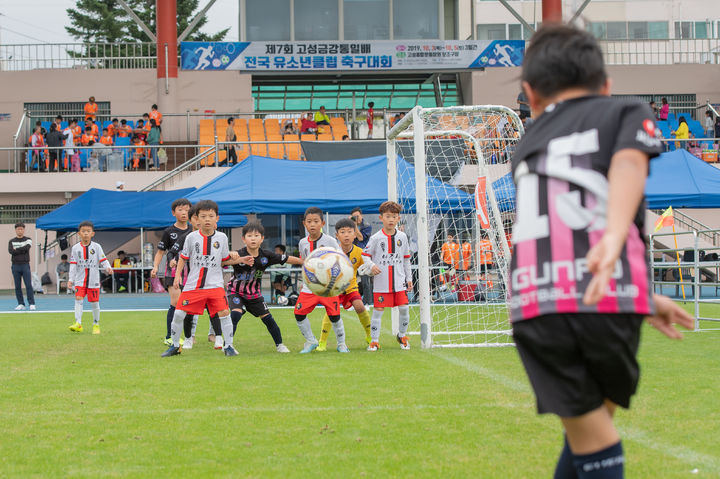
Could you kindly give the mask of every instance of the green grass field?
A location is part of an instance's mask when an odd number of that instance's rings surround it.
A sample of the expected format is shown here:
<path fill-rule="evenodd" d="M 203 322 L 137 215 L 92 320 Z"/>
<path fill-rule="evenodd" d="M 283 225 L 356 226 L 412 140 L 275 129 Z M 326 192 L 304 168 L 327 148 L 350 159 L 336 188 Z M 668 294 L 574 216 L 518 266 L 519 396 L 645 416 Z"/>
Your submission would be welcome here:
<path fill-rule="evenodd" d="M 415 336 L 412 351 L 401 351 L 386 330 L 378 353 L 365 353 L 362 329 L 352 315 L 344 315 L 351 355 L 329 352 L 298 355 L 303 340 L 288 309 L 274 311 L 292 355 L 277 354 L 261 321 L 249 317 L 240 322 L 236 344 L 241 356 L 228 359 L 205 342 L 206 318 L 198 326 L 198 345 L 180 356 L 161 359 L 164 313 L 103 313 L 101 336 L 69 333 L 72 314 L 0 314 L 4 326 L 0 341 L 0 421 L 0 477 L 351 477 L 550 478 L 562 441 L 557 418 L 536 415 L 530 388 L 514 348 L 420 350 Z M 683 342 L 671 342 L 646 326 L 640 353 L 643 378 L 631 412 L 619 411 L 617 423 L 625 439 L 627 478 L 720 477 L 720 455 L 716 441 L 720 437 L 719 332 L 689 333 Z M 312 320 L 317 334 L 320 315 L 313 313 Z"/>

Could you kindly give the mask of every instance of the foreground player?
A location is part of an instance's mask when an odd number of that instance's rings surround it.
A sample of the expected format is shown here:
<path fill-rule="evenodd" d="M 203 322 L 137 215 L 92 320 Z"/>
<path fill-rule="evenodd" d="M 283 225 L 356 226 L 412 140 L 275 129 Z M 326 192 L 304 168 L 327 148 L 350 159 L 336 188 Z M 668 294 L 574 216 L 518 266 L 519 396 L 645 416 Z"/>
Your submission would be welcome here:
<path fill-rule="evenodd" d="M 180 339 L 186 314 L 201 315 L 207 307 L 209 315 L 218 314 L 225 343 L 224 351 L 226 356 L 236 356 L 237 352 L 233 347 L 232 324 L 224 289 L 222 265 L 230 258 L 227 235 L 216 230 L 218 217 L 218 206 L 214 201 L 202 200 L 195 205 L 201 229 L 188 234 L 178 260 L 177 270 L 181 272 L 187 262 L 190 270 L 184 287 L 178 299 L 178 303 L 171 326 L 172 345 L 161 356 L 166 357 L 180 354 Z M 174 288 L 180 288 L 181 275 L 177 274 L 174 280 Z"/>
<path fill-rule="evenodd" d="M 93 322 L 93 334 L 100 334 L 99 322 L 100 318 L 99 296 L 100 288 L 99 267 L 103 266 L 107 275 L 112 275 L 113 271 L 100 245 L 92 240 L 95 234 L 93 222 L 84 221 L 79 224 L 78 233 L 81 241 L 73 246 L 71 252 L 69 278 L 67 285 L 68 290 L 75 289 L 75 323 L 68 328 L 74 332 L 82 332 L 83 297 L 87 297 L 92 308 Z"/>
<path fill-rule="evenodd" d="M 365 308 L 359 290 L 357 282 L 357 270 L 363 264 L 362 249 L 354 244 L 357 234 L 357 224 L 348 218 L 344 218 L 335 223 L 336 235 L 343 252 L 347 255 L 350 260 L 354 270 L 353 280 L 348 288 L 339 298 L 340 304 L 346 309 L 353 307 L 366 333 L 366 340 L 368 344 L 371 342 L 370 316 L 368 312 Z M 322 328 L 319 342 L 318 351 L 326 351 L 328 337 L 330 332 L 331 322 L 327 314 L 325 314 L 322 324 Z"/>
<path fill-rule="evenodd" d="M 345 336 L 343 324 L 340 314 L 340 304 L 339 297 L 321 297 L 313 294 L 307 285 L 303 284 L 295 309 L 295 316 L 298 326 L 306 341 L 301 354 L 310 353 L 318 347 L 318 342 L 312 332 L 310 322 L 306 317 L 319 304 L 323 305 L 332 324 L 337 340 L 337 352 L 348 353 L 349 351 L 345 343 Z M 303 260 L 314 250 L 321 247 L 330 247 L 340 251 L 339 243 L 332 237 L 323 233 L 322 229 L 325 223 L 322 210 L 316 207 L 311 207 L 306 210 L 303 219 L 303 224 L 309 235 L 301 239 L 299 243 L 299 249 L 300 255 Z"/>
<path fill-rule="evenodd" d="M 374 305 L 371 323 L 371 341 L 367 351 L 377 351 L 379 347 L 379 340 L 382 316 L 385 308 L 397 307 L 399 314 L 399 331 L 396 338 L 402 350 L 410 350 L 409 340 L 406 334 L 409 323 L 409 311 L 407 291 L 412 289 L 409 242 L 407 236 L 404 232 L 397 230 L 402 207 L 398 203 L 391 201 L 386 201 L 380 205 L 379 212 L 383 227 L 380 231 L 372 235 L 363 253 L 364 263 L 374 277 L 373 284 Z"/>
<path fill-rule="evenodd" d="M 262 276 L 266 268 L 273 265 L 286 263 L 298 265 L 302 264 L 302 259 L 293 256 L 279 255 L 268 250 L 260 249 L 264 239 L 264 228 L 259 221 L 250 221 L 242 229 L 242 234 L 246 247 L 237 251 L 238 259 L 225 263 L 233 265 L 234 274 L 227 287 L 228 299 L 230 306 L 234 333 L 241 318 L 247 312 L 261 319 L 274 341 L 278 352 L 283 353 L 290 353 L 289 349 L 283 344 L 280 329 L 272 315 L 268 309 L 261 291 Z M 248 261 L 251 257 L 253 261 Z"/>
<path fill-rule="evenodd" d="M 654 136 L 655 126 L 651 111 L 644 104 L 611 99 L 601 50 L 590 33 L 563 26 L 549 26 L 537 31 L 524 57 L 522 80 L 535 121 L 518 145 L 511 164 L 517 188 L 517 218 L 513 232 L 511 321 L 517 349 L 536 395 L 538 412 L 559 415 L 567 438 L 556 467 L 555 478 L 623 478 L 625 460 L 620 438 L 613 424 L 613 414 L 617 405 L 627 408 L 638 384 L 639 371 L 636 356 L 643 317 L 670 338 L 682 337 L 672 323 L 692 327 L 692 318 L 666 297 L 652 295 L 643 230 L 644 211 L 643 192 L 649 161 L 663 150 Z M 552 284 L 543 280 L 553 272 Z"/>

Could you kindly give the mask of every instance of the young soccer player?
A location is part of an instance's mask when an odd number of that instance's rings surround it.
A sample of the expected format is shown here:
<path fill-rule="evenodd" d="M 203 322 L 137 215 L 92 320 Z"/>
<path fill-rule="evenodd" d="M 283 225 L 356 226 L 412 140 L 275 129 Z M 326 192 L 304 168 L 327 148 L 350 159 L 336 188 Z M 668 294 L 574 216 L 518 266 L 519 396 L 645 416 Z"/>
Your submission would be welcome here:
<path fill-rule="evenodd" d="M 267 307 L 261 291 L 261 281 L 265 269 L 272 265 L 289 263 L 298 265 L 302 264 L 302 259 L 293 256 L 279 255 L 268 250 L 261 249 L 264 238 L 264 228 L 259 221 L 251 221 L 242 227 L 243 240 L 247 246 L 237 251 L 238 259 L 229 261 L 228 264 L 232 264 L 234 269 L 234 275 L 227 285 L 228 301 L 230 305 L 234 333 L 241 318 L 247 312 L 261 319 L 274 341 L 278 352 L 283 353 L 290 353 L 289 349 L 283 344 L 280 329 Z M 252 257 L 252 262 L 246 261 Z"/>
<path fill-rule="evenodd" d="M 371 323 L 371 341 L 367 351 L 377 351 L 379 347 L 379 340 L 382 316 L 385 308 L 397 307 L 399 314 L 399 331 L 396 338 L 402 350 L 410 350 L 410 344 L 406 334 L 409 323 L 409 311 L 407 291 L 413 288 L 411 277 L 409 241 L 405 233 L 397 229 L 400 219 L 401 206 L 397 203 L 392 201 L 386 201 L 380 205 L 379 212 L 383 228 L 371 236 L 363 253 L 363 259 L 373 278 L 373 293 L 374 305 Z"/>
<path fill-rule="evenodd" d="M 652 293 L 643 228 L 644 214 L 643 193 L 649 159 L 662 152 L 661 143 L 654 137 L 655 125 L 652 112 L 644 104 L 610 98 L 602 51 L 590 33 L 565 26 L 547 26 L 536 32 L 523 61 L 522 83 L 535 121 L 518 145 L 511 164 L 517 188 L 517 218 L 514 227 L 510 310 L 514 340 L 536 396 L 538 412 L 559 415 L 565 434 L 565 444 L 556 466 L 555 478 L 623 478 L 624 456 L 620 438 L 612 422 L 616 405 L 627 408 L 637 387 L 639 372 L 636 356 L 643 317 L 672 339 L 681 337 L 673 322 L 691 328 L 693 319 L 669 299 Z"/>
<path fill-rule="evenodd" d="M 192 230 L 188 223 L 188 213 L 191 206 L 191 202 L 183 197 L 174 201 L 171 205 L 172 214 L 176 219 L 175 223 L 171 226 L 166 228 L 158 245 L 151 274 L 152 279 L 157 277 L 158 269 L 164 255 L 166 256 L 166 260 L 163 284 L 168 291 L 170 296 L 170 305 L 166 317 L 166 336 L 164 342 L 167 346 L 171 345 L 171 324 L 173 319 L 178 298 L 181 290 L 173 285 L 177 269 L 175 266 L 179 253 L 182 249 L 183 242 L 185 238 Z"/>
<path fill-rule="evenodd" d="M 68 289 L 75 291 L 75 323 L 69 327 L 70 331 L 77 332 L 82 332 L 83 298 L 87 296 L 88 301 L 91 305 L 93 318 L 93 334 L 100 334 L 100 328 L 99 324 L 100 316 L 99 298 L 100 286 L 99 267 L 103 267 L 108 275 L 112 275 L 113 271 L 100 245 L 92 240 L 95 234 L 93 222 L 84 221 L 79 224 L 78 231 L 80 242 L 75 244 L 71 250 L 70 267 L 68 285 Z"/>
<path fill-rule="evenodd" d="M 204 200 L 197 203 L 195 207 L 200 224 L 200 229 L 188 234 L 178 260 L 177 271 L 182 271 L 186 263 L 189 265 L 189 273 L 183 289 L 178 299 L 178 303 L 171 326 L 172 345 L 162 354 L 163 358 L 180 354 L 180 337 L 182 332 L 186 314 L 201 315 L 207 307 L 210 316 L 218 314 L 225 343 L 224 351 L 226 356 L 235 356 L 239 353 L 233 347 L 232 323 L 224 288 L 222 265 L 230 259 L 227 235 L 216 230 L 219 217 L 217 204 L 209 200 Z M 182 275 L 176 274 L 174 280 L 174 287 L 179 289 Z"/>
<path fill-rule="evenodd" d="M 354 276 L 350 285 L 344 293 L 339 297 L 340 303 L 345 309 L 355 308 L 354 309 L 366 333 L 366 340 L 368 344 L 371 342 L 371 322 L 369 313 L 364 306 L 357 282 L 357 270 L 363 263 L 362 249 L 353 243 L 357 235 L 357 224 L 352 220 L 348 218 L 342 218 L 335 225 L 337 239 L 343 252 L 348 256 L 354 269 Z M 326 351 L 327 344 L 327 340 L 330 331 L 331 323 L 328 315 L 326 314 L 323 319 L 318 351 Z"/>
<path fill-rule="evenodd" d="M 295 316 L 298 326 L 306 341 L 300 354 L 310 353 L 318 347 L 318 342 L 312 332 L 310 323 L 306 316 L 319 304 L 323 305 L 332 324 L 337 340 L 337 352 L 348 353 L 349 351 L 345 343 L 345 336 L 343 324 L 340 314 L 340 302 L 339 297 L 321 297 L 313 294 L 307 285 L 303 285 L 295 307 Z M 322 229 L 324 225 L 323 212 L 320 208 L 310 207 L 305 212 L 302 223 L 309 234 L 300 240 L 299 245 L 300 256 L 304 260 L 311 252 L 320 247 L 330 247 L 340 250 L 339 243 L 331 236 L 322 233 Z"/>

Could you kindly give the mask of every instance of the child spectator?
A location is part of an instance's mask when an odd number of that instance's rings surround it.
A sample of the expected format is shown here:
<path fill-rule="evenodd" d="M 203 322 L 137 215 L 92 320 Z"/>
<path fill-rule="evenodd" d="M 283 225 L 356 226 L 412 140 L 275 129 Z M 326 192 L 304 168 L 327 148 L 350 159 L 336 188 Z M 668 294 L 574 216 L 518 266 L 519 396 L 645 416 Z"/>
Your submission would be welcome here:
<path fill-rule="evenodd" d="M 63 131 L 62 124 L 63 119 L 62 115 L 57 115 L 54 122 L 56 125 L 56 127 L 57 131 L 61 132 Z"/>
<path fill-rule="evenodd" d="M 91 120 L 92 122 L 96 121 L 96 117 L 98 109 L 98 105 L 95 101 L 95 97 L 91 96 L 87 102 L 84 107 L 85 116 L 85 120 Z"/>
<path fill-rule="evenodd" d="M 293 135 L 298 133 L 297 129 L 295 128 L 292 120 L 286 119 L 288 120 L 285 120 L 281 129 L 281 135 L 283 136 L 287 134 Z"/>
<path fill-rule="evenodd" d="M 85 120 L 84 131 L 89 127 L 91 130 L 92 135 L 96 136 L 94 137 L 99 137 L 100 132 L 98 127 L 95 123 L 90 120 Z"/>
<path fill-rule="evenodd" d="M 131 126 L 127 124 L 127 120 L 123 118 L 120 122 L 120 126 L 118 128 L 117 132 L 117 136 L 120 137 L 124 138 L 132 135 L 133 130 Z"/>
<path fill-rule="evenodd" d="M 99 141 L 102 144 L 108 146 L 112 146 L 114 143 L 112 134 L 110 133 L 110 129 L 109 127 L 107 128 L 103 128 L 102 133 L 102 135 Z M 111 126 L 113 125 L 108 125 Z"/>
<path fill-rule="evenodd" d="M 286 289 L 292 285 L 289 274 L 282 272 L 274 273 L 272 270 L 280 267 L 276 265 L 268 268 L 271 272 L 271 286 L 273 289 L 275 297 L 285 296 Z M 281 244 L 279 244 L 274 247 L 275 254 L 280 256 L 285 255 L 287 250 L 285 246 Z"/>
<path fill-rule="evenodd" d="M 312 118 L 312 113 L 308 112 L 305 117 L 301 119 L 300 132 L 304 134 L 306 133 L 313 134 L 317 133 L 318 126 L 316 122 Z"/>
<path fill-rule="evenodd" d="M 123 270 L 131 265 L 130 259 L 126 257 L 125 251 L 121 250 L 117 254 L 117 258 L 113 261 L 114 274 L 113 274 L 117 289 L 118 292 L 123 292 L 129 289 L 129 279 L 131 275 L 131 271 L 127 270 L 128 269 Z"/>
<path fill-rule="evenodd" d="M 86 296 L 92 308 L 93 324 L 93 334 L 100 334 L 99 322 L 100 318 L 99 296 L 100 290 L 100 278 L 99 267 L 103 267 L 108 275 L 112 275 L 113 271 L 100 245 L 92 240 L 95 234 L 93 222 L 84 221 L 79 224 L 78 233 L 81 240 L 73 246 L 71 251 L 68 287 L 75 290 L 75 323 L 69 327 L 70 331 L 77 332 L 82 332 L 83 300 Z"/>
<path fill-rule="evenodd" d="M 90 126 L 86 126 L 85 128 L 85 132 L 81 137 L 80 141 L 81 145 L 85 146 L 89 146 L 91 140 L 94 144 L 98 139 L 92 132 L 92 127 Z"/>
<path fill-rule="evenodd" d="M 373 137 L 374 114 L 374 102 L 369 102 L 368 104 L 368 108 L 366 121 L 368 126 L 368 134 L 367 138 L 369 139 Z"/>
<path fill-rule="evenodd" d="M 707 110 L 705 114 L 706 115 L 705 120 L 705 134 L 706 138 L 714 138 L 714 128 L 715 122 L 711 111 Z"/>
<path fill-rule="evenodd" d="M 74 135 L 74 131 L 77 126 L 77 120 L 73 119 L 70 122 L 67 128 L 63 132 L 65 139 L 65 149 L 64 151 L 65 155 L 63 168 L 66 172 L 70 167 L 70 161 L 71 157 L 75 154 L 74 145 L 75 147 Z"/>
<path fill-rule="evenodd" d="M 136 125 L 135 129 L 131 130 L 133 131 L 133 135 L 139 138 L 144 142 L 146 142 L 147 134 L 149 129 L 145 127 L 145 124 L 144 120 L 140 119 L 136 124 Z"/>
<path fill-rule="evenodd" d="M 72 126 L 73 138 L 74 145 L 78 145 L 80 144 L 80 140 L 84 131 L 83 127 L 80 125 L 78 120 L 77 119 L 73 119 L 70 124 Z"/>
<path fill-rule="evenodd" d="M 116 118 L 114 118 L 107 128 L 109 134 L 113 139 L 114 140 L 117 136 L 119 132 L 119 120 Z"/>
<path fill-rule="evenodd" d="M 68 256 L 65 254 L 61 254 L 61 262 L 57 265 L 56 269 L 58 285 L 59 289 L 63 287 L 63 283 L 65 283 L 66 293 L 69 294 L 72 292 L 67 283 L 69 278 L 70 265 L 68 261 Z"/>
<path fill-rule="evenodd" d="M 61 156 L 61 149 L 66 138 L 66 137 L 62 132 L 58 130 L 58 124 L 53 122 L 50 126 L 50 131 L 47 136 L 46 141 L 49 148 L 49 170 L 53 171 L 55 167 L 60 167 L 58 160 Z"/>
<path fill-rule="evenodd" d="M 148 113 L 148 118 L 155 121 L 158 126 L 162 125 L 162 120 L 163 116 L 161 112 L 158 111 L 158 107 L 155 103 L 151 106 L 151 110 L 149 114 Z"/>
<path fill-rule="evenodd" d="M 34 169 L 36 164 L 38 165 L 38 169 L 41 171 L 45 170 L 44 161 L 41 157 L 43 150 L 46 145 L 45 140 L 40 127 L 36 127 L 34 132 L 30 139 L 30 143 L 32 147 L 31 154 L 32 161 L 31 159 L 30 170 Z"/>
<path fill-rule="evenodd" d="M 134 135 L 132 139 L 132 145 L 135 147 L 133 153 L 133 160 L 132 169 L 139 170 L 141 161 L 146 162 L 146 150 L 144 147 L 146 144 L 144 140 L 138 135 Z"/>

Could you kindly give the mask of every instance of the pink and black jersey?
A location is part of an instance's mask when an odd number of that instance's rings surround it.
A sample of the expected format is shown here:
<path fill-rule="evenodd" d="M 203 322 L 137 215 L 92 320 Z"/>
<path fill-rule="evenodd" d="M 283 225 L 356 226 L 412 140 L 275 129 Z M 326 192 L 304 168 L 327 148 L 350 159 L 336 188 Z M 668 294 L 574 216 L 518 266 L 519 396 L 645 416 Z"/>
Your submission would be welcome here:
<path fill-rule="evenodd" d="M 166 259 L 164 276 L 171 278 L 175 276 L 175 268 L 170 266 L 170 262 L 174 259 L 177 260 L 178 254 L 182 250 L 185 237 L 192 231 L 192 227 L 188 226 L 184 229 L 180 229 L 173 224 L 164 230 L 162 237 L 157 246 L 158 250 L 166 251 Z"/>
<path fill-rule="evenodd" d="M 318 248 L 325 247 L 330 247 L 340 251 L 342 251 L 336 239 L 333 237 L 323 233 L 317 240 L 312 241 L 307 236 L 301 239 L 299 243 L 299 253 L 301 258 L 305 259 L 310 253 Z M 301 291 L 306 293 L 313 294 L 307 286 L 303 283 Z"/>
<path fill-rule="evenodd" d="M 613 154 L 624 149 L 640 150 L 652 158 L 661 152 L 661 142 L 654 137 L 655 123 L 647 105 L 600 96 L 591 96 L 566 101 L 549 107 L 532 125 L 519 143 L 512 161 L 514 179 L 517 186 L 517 215 L 512 237 L 514 249 L 511 265 L 511 288 L 510 309 L 512 322 L 553 313 L 626 313 L 649 314 L 653 312 L 650 272 L 644 235 L 644 204 L 639 207 L 617 264 L 605 297 L 597 305 L 583 305 L 582 298 L 591 278 L 585 258 L 590 248 L 600 240 L 606 229 L 608 189 L 607 176 Z"/>
<path fill-rule="evenodd" d="M 279 255 L 271 251 L 260 249 L 258 256 L 254 256 L 254 262 L 252 266 L 243 264 L 233 265 L 234 273 L 233 278 L 229 281 L 227 289 L 228 294 L 237 294 L 242 297 L 248 299 L 254 299 L 262 297 L 261 284 L 264 271 L 270 266 L 278 264 L 285 264 L 288 258 L 286 254 Z M 246 247 L 238 251 L 239 256 L 242 257 L 249 255 Z"/>
<path fill-rule="evenodd" d="M 200 230 L 189 233 L 186 237 L 183 248 L 179 255 L 189 264 L 189 273 L 182 291 L 188 291 L 204 289 L 224 288 L 222 261 L 229 259 L 229 251 L 227 235 L 216 230 L 211 236 L 204 236 Z"/>
<path fill-rule="evenodd" d="M 375 265 L 380 268 L 381 273 L 373 277 L 373 291 L 377 293 L 385 293 L 407 291 L 407 281 L 411 279 L 410 264 L 410 253 L 408 237 L 404 232 L 398 230 L 391 236 L 382 229 L 371 236 L 363 252 L 363 261 L 371 267 Z"/>
<path fill-rule="evenodd" d="M 69 280 L 73 282 L 74 286 L 95 289 L 100 287 L 100 282 L 99 267 L 108 268 L 110 264 L 105 255 L 101 246 L 97 243 L 92 241 L 86 246 L 81 243 L 77 243 L 72 247 L 71 252 L 70 261 Z"/>

